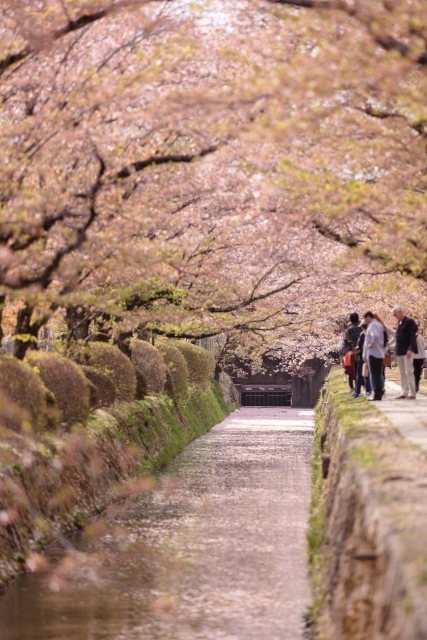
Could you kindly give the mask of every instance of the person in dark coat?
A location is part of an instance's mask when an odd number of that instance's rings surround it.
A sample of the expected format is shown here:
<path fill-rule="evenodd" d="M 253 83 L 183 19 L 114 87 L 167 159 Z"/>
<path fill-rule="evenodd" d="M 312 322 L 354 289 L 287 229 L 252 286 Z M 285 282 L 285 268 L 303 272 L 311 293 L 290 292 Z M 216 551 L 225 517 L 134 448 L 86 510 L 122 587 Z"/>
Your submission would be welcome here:
<path fill-rule="evenodd" d="M 416 338 L 417 330 L 415 321 L 410 317 L 406 315 L 404 310 L 400 305 L 393 308 L 393 314 L 398 321 L 398 324 L 395 335 L 395 354 L 401 377 L 402 392 L 396 399 L 416 399 L 416 386 L 414 370 L 414 356 L 417 352 L 417 343 Z"/>
<path fill-rule="evenodd" d="M 354 356 L 355 364 L 354 371 L 354 375 L 349 375 L 349 383 L 350 389 L 353 389 L 353 382 L 356 378 L 357 360 L 357 353 L 356 349 L 359 337 L 361 333 L 362 329 L 359 325 L 359 315 L 355 312 L 350 314 L 350 319 L 351 325 L 346 329 L 344 337 L 344 341 L 346 345 L 348 350 L 353 352 Z"/>

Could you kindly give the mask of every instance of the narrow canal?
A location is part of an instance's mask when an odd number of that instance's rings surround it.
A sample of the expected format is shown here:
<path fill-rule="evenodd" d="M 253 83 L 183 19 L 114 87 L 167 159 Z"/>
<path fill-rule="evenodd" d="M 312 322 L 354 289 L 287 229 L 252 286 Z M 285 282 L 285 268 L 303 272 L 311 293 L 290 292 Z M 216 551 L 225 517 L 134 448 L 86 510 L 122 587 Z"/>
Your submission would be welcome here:
<path fill-rule="evenodd" d="M 307 572 L 306 534 L 309 509 L 312 442 L 312 412 L 289 408 L 261 409 L 244 408 L 185 449 L 162 474 L 155 490 L 113 506 L 91 529 L 95 537 L 83 537 L 76 552 L 61 558 L 52 569 L 20 577 L 0 598 L 0 640 L 297 640 L 303 637 L 303 615 L 311 600 Z"/>

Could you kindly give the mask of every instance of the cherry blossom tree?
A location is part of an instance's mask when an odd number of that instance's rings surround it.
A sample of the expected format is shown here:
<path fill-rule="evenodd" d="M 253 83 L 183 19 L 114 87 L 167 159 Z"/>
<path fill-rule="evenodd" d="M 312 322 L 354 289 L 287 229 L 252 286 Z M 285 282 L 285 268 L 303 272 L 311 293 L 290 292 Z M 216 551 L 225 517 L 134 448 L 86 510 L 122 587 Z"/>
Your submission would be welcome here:
<path fill-rule="evenodd" d="M 334 321 L 353 310 L 371 307 L 387 315 L 399 288 L 400 301 L 412 304 L 424 290 L 423 164 L 424 160 L 422 37 L 414 32 L 409 14 L 391 29 L 394 9 L 375 4 L 354 13 L 341 4 L 299 3 L 273 3 L 250 0 L 236 7 L 224 2 L 194 14 L 188 5 L 165 2 L 88 3 L 47 1 L 40 3 L 9 3 L 2 7 L 4 22 L 0 53 L 1 218 L 0 223 L 0 305 L 15 322 L 15 355 L 22 358 L 46 323 L 63 316 L 66 347 L 91 338 L 114 340 L 125 351 L 134 332 L 189 338 L 219 336 L 228 346 L 239 344 L 251 357 L 278 348 L 287 367 L 298 366 L 305 358 L 329 353 L 336 338 Z M 386 35 L 410 48 L 401 51 Z"/>

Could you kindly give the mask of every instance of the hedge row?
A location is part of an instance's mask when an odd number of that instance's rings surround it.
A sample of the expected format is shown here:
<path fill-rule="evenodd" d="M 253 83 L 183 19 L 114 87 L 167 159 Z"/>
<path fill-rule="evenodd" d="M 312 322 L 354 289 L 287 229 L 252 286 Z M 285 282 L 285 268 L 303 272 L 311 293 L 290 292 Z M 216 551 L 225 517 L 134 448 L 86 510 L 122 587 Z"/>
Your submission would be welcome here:
<path fill-rule="evenodd" d="M 146 395 L 166 393 L 176 403 L 184 403 L 190 396 L 189 382 L 198 392 L 206 392 L 214 375 L 215 363 L 211 353 L 190 343 L 175 341 L 162 341 L 157 349 L 146 341 L 134 340 L 130 359 L 116 347 L 108 343 L 95 342 L 88 345 L 84 358 L 84 364 L 79 365 L 68 358 L 52 352 L 30 351 L 24 363 L 8 355 L 0 355 L 0 424 L 15 430 L 32 428 L 36 431 L 53 428 L 60 424 L 68 428 L 77 423 L 86 424 L 90 410 L 113 406 L 116 401 L 129 402 L 135 399 L 142 400 Z"/>

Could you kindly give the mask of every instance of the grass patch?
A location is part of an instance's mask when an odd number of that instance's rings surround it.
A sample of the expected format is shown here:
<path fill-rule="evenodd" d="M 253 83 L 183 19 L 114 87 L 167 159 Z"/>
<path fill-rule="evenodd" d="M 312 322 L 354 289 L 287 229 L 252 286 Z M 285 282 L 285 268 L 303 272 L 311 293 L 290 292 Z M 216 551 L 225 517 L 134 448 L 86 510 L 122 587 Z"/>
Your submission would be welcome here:
<path fill-rule="evenodd" d="M 387 419 L 375 405 L 371 403 L 364 397 L 354 399 L 348 392 L 348 387 L 345 381 L 341 370 L 335 370 L 330 373 L 325 383 L 328 389 L 328 401 L 332 404 L 334 416 L 338 422 L 341 428 L 343 428 L 349 437 L 354 438 L 360 437 L 377 428 L 383 428 L 390 425 Z"/>

